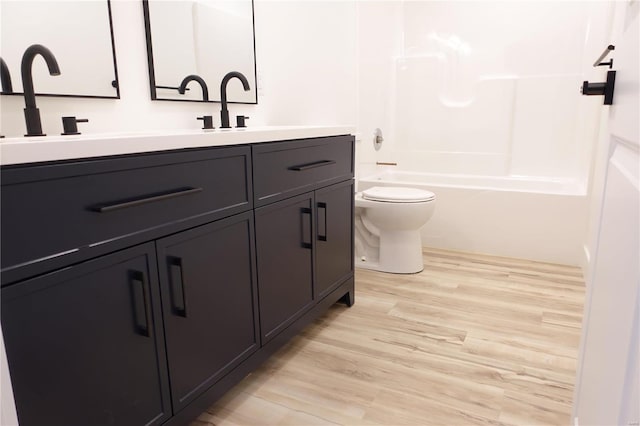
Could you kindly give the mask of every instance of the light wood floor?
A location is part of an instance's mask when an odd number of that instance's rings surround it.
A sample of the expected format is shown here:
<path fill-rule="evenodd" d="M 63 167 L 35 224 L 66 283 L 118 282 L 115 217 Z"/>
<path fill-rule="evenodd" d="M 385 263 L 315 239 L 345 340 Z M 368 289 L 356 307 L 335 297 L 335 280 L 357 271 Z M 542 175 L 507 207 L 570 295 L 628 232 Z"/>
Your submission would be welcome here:
<path fill-rule="evenodd" d="M 569 425 L 584 294 L 583 278 L 579 269 L 574 267 L 432 249 L 424 252 L 425 271 L 414 275 L 393 275 L 357 269 L 356 275 L 356 303 L 352 308 L 336 305 L 196 420 L 192 426 L 221 425 L 432 425 Z"/>

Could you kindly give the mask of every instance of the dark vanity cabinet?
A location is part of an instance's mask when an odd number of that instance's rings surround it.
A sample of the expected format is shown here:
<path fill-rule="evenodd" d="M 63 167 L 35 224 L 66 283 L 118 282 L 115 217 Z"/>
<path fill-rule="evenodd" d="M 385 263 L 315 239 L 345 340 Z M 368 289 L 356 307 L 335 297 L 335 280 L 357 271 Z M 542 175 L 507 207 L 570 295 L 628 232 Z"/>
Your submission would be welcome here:
<path fill-rule="evenodd" d="M 259 348 L 256 280 L 252 229 L 253 217 L 251 213 L 244 213 L 203 226 L 176 234 L 157 241 L 161 289 L 169 371 L 174 409 L 179 410 Z"/>
<path fill-rule="evenodd" d="M 352 221 L 347 219 L 354 217 L 354 185 L 352 179 L 341 183 L 320 189 L 315 191 L 316 235 L 315 257 L 316 267 L 315 293 L 317 298 L 322 298 L 331 292 L 343 281 L 353 275 L 353 265 L 354 255 L 353 248 Z M 347 294 L 347 304 L 351 305 L 353 301 L 353 294 Z"/>
<path fill-rule="evenodd" d="M 268 341 L 296 320 L 318 300 L 325 296 L 338 285 L 353 275 L 353 241 L 352 228 L 353 206 L 353 185 L 352 144 L 349 135 L 315 140 L 309 143 L 283 142 L 253 146 L 254 176 L 254 201 L 257 207 L 255 214 L 259 285 L 260 289 L 260 312 L 263 342 Z"/>
<path fill-rule="evenodd" d="M 285 328 L 310 306 L 314 300 L 313 283 L 313 255 L 312 251 L 313 229 L 312 213 L 313 197 L 306 194 L 257 209 L 255 218 L 258 259 L 258 268 L 260 284 L 260 307 L 261 329 L 263 342 L 267 342 Z"/>
<path fill-rule="evenodd" d="M 307 324 L 340 299 L 353 304 L 353 136 L 338 136 L 291 141 L 173 151 L 2 167 L 1 196 L 2 329 L 20 425 L 184 424 L 198 415 Z"/>
<path fill-rule="evenodd" d="M 168 419 L 171 414 L 155 254 L 153 244 L 144 244 L 21 282 L 2 290 L 2 327 L 20 425 L 150 424 L 159 424 Z"/>

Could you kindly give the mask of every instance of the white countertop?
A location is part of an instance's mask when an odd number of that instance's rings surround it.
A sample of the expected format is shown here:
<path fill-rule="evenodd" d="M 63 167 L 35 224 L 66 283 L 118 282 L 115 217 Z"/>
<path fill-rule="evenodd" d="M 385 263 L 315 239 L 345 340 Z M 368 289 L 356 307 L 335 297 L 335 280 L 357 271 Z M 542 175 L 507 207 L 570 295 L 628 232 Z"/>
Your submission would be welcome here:
<path fill-rule="evenodd" d="M 159 151 L 175 149 L 232 145 L 350 134 L 355 134 L 355 128 L 351 126 L 267 126 L 265 127 L 250 127 L 242 129 L 186 130 L 170 130 L 159 132 L 147 132 L 120 134 L 92 134 L 72 136 L 51 136 L 10 138 L 0 139 L 0 165 L 5 165 L 117 155 Z"/>

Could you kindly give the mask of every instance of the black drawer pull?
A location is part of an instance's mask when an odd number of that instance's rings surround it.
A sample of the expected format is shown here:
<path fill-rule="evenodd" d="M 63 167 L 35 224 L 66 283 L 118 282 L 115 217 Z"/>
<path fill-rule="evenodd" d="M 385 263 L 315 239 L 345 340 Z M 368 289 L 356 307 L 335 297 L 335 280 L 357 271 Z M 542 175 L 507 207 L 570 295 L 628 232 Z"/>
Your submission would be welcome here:
<path fill-rule="evenodd" d="M 195 188 L 187 187 L 169 191 L 126 200 L 108 204 L 102 204 L 90 207 L 89 210 L 97 212 L 104 213 L 126 208 L 133 207 L 148 203 L 160 201 L 168 199 L 201 192 L 203 189 L 199 187 Z"/>
<path fill-rule="evenodd" d="M 141 335 L 147 337 L 151 337 L 150 324 L 151 326 L 150 310 L 151 312 L 150 301 L 149 288 L 143 272 L 133 270 L 128 272 L 130 277 L 134 322 L 136 332 Z"/>
<path fill-rule="evenodd" d="M 310 163 L 299 165 L 289 167 L 289 170 L 298 171 L 303 171 L 308 170 L 314 168 L 321 167 L 329 165 L 334 164 L 337 162 L 333 160 L 320 160 L 322 161 L 318 161 Z"/>

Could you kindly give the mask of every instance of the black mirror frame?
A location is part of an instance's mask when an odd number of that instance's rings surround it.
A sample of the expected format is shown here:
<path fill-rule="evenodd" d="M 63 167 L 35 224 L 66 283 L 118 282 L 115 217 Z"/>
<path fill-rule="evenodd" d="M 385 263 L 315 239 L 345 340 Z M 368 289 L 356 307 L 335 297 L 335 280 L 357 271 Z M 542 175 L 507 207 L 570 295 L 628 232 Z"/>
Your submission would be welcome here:
<path fill-rule="evenodd" d="M 164 101 L 190 102 L 211 103 L 221 103 L 221 100 L 208 100 L 184 99 L 158 98 L 156 88 L 153 54 L 153 49 L 151 35 L 150 17 L 148 0 L 142 0 L 146 41 L 149 78 L 151 100 Z M 229 104 L 243 104 L 254 105 L 258 104 L 257 75 L 256 43 L 255 22 L 255 7 L 254 0 L 251 0 L 252 22 L 254 70 L 253 68 L 255 86 L 255 101 L 250 102 L 228 101 Z M 217 87 L 217 81 L 214 87 Z"/>
<path fill-rule="evenodd" d="M 115 80 L 111 82 L 112 87 L 114 87 L 116 91 L 116 96 L 89 95 L 75 94 L 63 94 L 41 93 L 35 92 L 36 96 L 71 98 L 107 99 L 120 99 L 120 95 L 119 80 L 117 64 L 114 33 L 113 28 L 113 22 L 111 6 L 111 0 L 105 0 L 107 4 L 111 44 Z M 0 92 L 0 95 L 7 96 L 19 96 L 23 97 L 25 93 L 21 92 L 3 93 Z"/>

